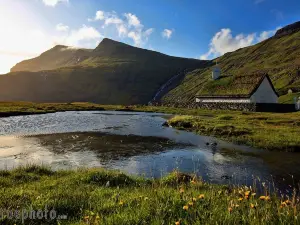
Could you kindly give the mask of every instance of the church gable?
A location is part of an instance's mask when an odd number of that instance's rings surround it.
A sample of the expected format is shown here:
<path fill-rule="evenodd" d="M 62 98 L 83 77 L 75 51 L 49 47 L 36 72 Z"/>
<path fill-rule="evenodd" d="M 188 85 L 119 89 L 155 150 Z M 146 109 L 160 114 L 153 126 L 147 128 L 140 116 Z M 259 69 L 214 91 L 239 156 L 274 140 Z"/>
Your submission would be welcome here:
<path fill-rule="evenodd" d="M 278 103 L 278 94 L 277 94 L 271 81 L 268 76 L 265 76 L 263 80 L 253 92 L 250 98 L 251 100 L 251 102 L 260 103 Z"/>

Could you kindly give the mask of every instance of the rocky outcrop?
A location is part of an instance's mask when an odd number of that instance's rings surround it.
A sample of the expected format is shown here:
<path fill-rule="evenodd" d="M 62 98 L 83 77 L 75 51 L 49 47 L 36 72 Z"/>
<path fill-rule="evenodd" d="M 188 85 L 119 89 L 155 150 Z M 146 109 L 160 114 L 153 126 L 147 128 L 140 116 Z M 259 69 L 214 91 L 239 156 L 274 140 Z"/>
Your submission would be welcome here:
<path fill-rule="evenodd" d="M 280 37 L 294 33 L 300 31 L 300 21 L 298 21 L 298 22 L 291 24 L 280 29 L 276 32 L 275 37 Z"/>

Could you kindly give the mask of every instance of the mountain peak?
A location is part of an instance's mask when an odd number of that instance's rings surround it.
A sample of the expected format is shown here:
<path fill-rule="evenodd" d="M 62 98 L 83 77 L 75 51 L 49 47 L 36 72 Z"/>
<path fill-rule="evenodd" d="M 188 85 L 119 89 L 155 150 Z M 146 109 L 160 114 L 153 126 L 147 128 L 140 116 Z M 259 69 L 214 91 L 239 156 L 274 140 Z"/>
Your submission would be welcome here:
<path fill-rule="evenodd" d="M 109 43 L 113 44 L 122 43 L 117 41 L 116 41 L 112 39 L 106 38 L 102 38 L 104 39 L 100 42 L 99 46 L 101 43 L 102 45 L 105 44 L 109 44 Z"/>
<path fill-rule="evenodd" d="M 94 50 L 94 52 L 96 52 L 111 49 L 109 50 L 115 49 L 121 47 L 125 47 L 125 46 L 129 47 L 133 47 L 124 43 L 113 40 L 108 38 L 104 38 L 100 43 Z"/>
<path fill-rule="evenodd" d="M 297 22 L 296 22 L 292 24 L 286 26 L 280 29 L 276 32 L 275 37 L 280 37 L 294 33 L 298 32 L 299 30 L 300 32 L 300 21 L 299 21 Z"/>
<path fill-rule="evenodd" d="M 53 49 L 58 49 L 69 48 L 69 46 L 61 45 L 57 45 L 52 48 Z"/>

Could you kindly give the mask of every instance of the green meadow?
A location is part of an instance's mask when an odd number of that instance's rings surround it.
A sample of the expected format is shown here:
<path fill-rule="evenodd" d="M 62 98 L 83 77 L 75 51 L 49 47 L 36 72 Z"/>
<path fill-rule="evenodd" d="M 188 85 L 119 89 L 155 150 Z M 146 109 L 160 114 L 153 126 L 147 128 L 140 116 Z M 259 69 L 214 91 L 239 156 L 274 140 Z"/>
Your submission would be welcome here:
<path fill-rule="evenodd" d="M 160 179 L 148 179 L 130 176 L 117 171 L 109 171 L 101 169 L 81 169 L 70 171 L 53 171 L 45 167 L 32 165 L 15 169 L 11 171 L 0 171 L 0 208 L 8 210 L 44 210 L 46 206 L 48 211 L 55 210 L 57 215 L 64 215 L 67 219 L 56 219 L 50 220 L 48 214 L 48 219 L 25 219 L 23 224 L 132 224 L 173 224 L 177 225 L 194 224 L 300 224 L 299 212 L 300 208 L 299 199 L 295 193 L 289 197 L 284 196 L 278 197 L 269 191 L 268 187 L 264 186 L 261 194 L 255 193 L 258 187 L 264 185 L 255 180 L 252 187 L 243 187 L 219 185 L 215 185 L 203 182 L 199 177 L 183 174 L 176 171 Z M 1 224 L 21 224 L 23 219 L 9 219 L 5 215 L 0 219 Z"/>

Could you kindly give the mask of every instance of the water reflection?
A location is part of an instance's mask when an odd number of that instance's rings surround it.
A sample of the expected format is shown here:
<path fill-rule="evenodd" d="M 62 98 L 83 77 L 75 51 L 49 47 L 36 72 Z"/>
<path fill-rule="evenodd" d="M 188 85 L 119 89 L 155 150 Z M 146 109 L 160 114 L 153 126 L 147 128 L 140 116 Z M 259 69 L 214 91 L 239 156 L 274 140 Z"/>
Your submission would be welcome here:
<path fill-rule="evenodd" d="M 0 169 L 7 168 L 9 169 L 23 164 L 34 163 L 50 165 L 54 169 L 60 169 L 82 167 L 102 167 L 122 170 L 132 174 L 144 175 L 148 177 L 159 177 L 176 169 L 186 172 L 200 174 L 205 180 L 217 183 L 228 183 L 252 185 L 254 177 L 260 177 L 261 181 L 274 182 L 280 187 L 286 187 L 286 185 L 299 182 L 300 172 L 300 154 L 271 152 L 252 149 L 248 147 L 235 145 L 211 138 L 169 128 L 162 127 L 165 114 L 110 112 L 67 112 L 63 113 L 5 118 L 0 118 Z"/>

